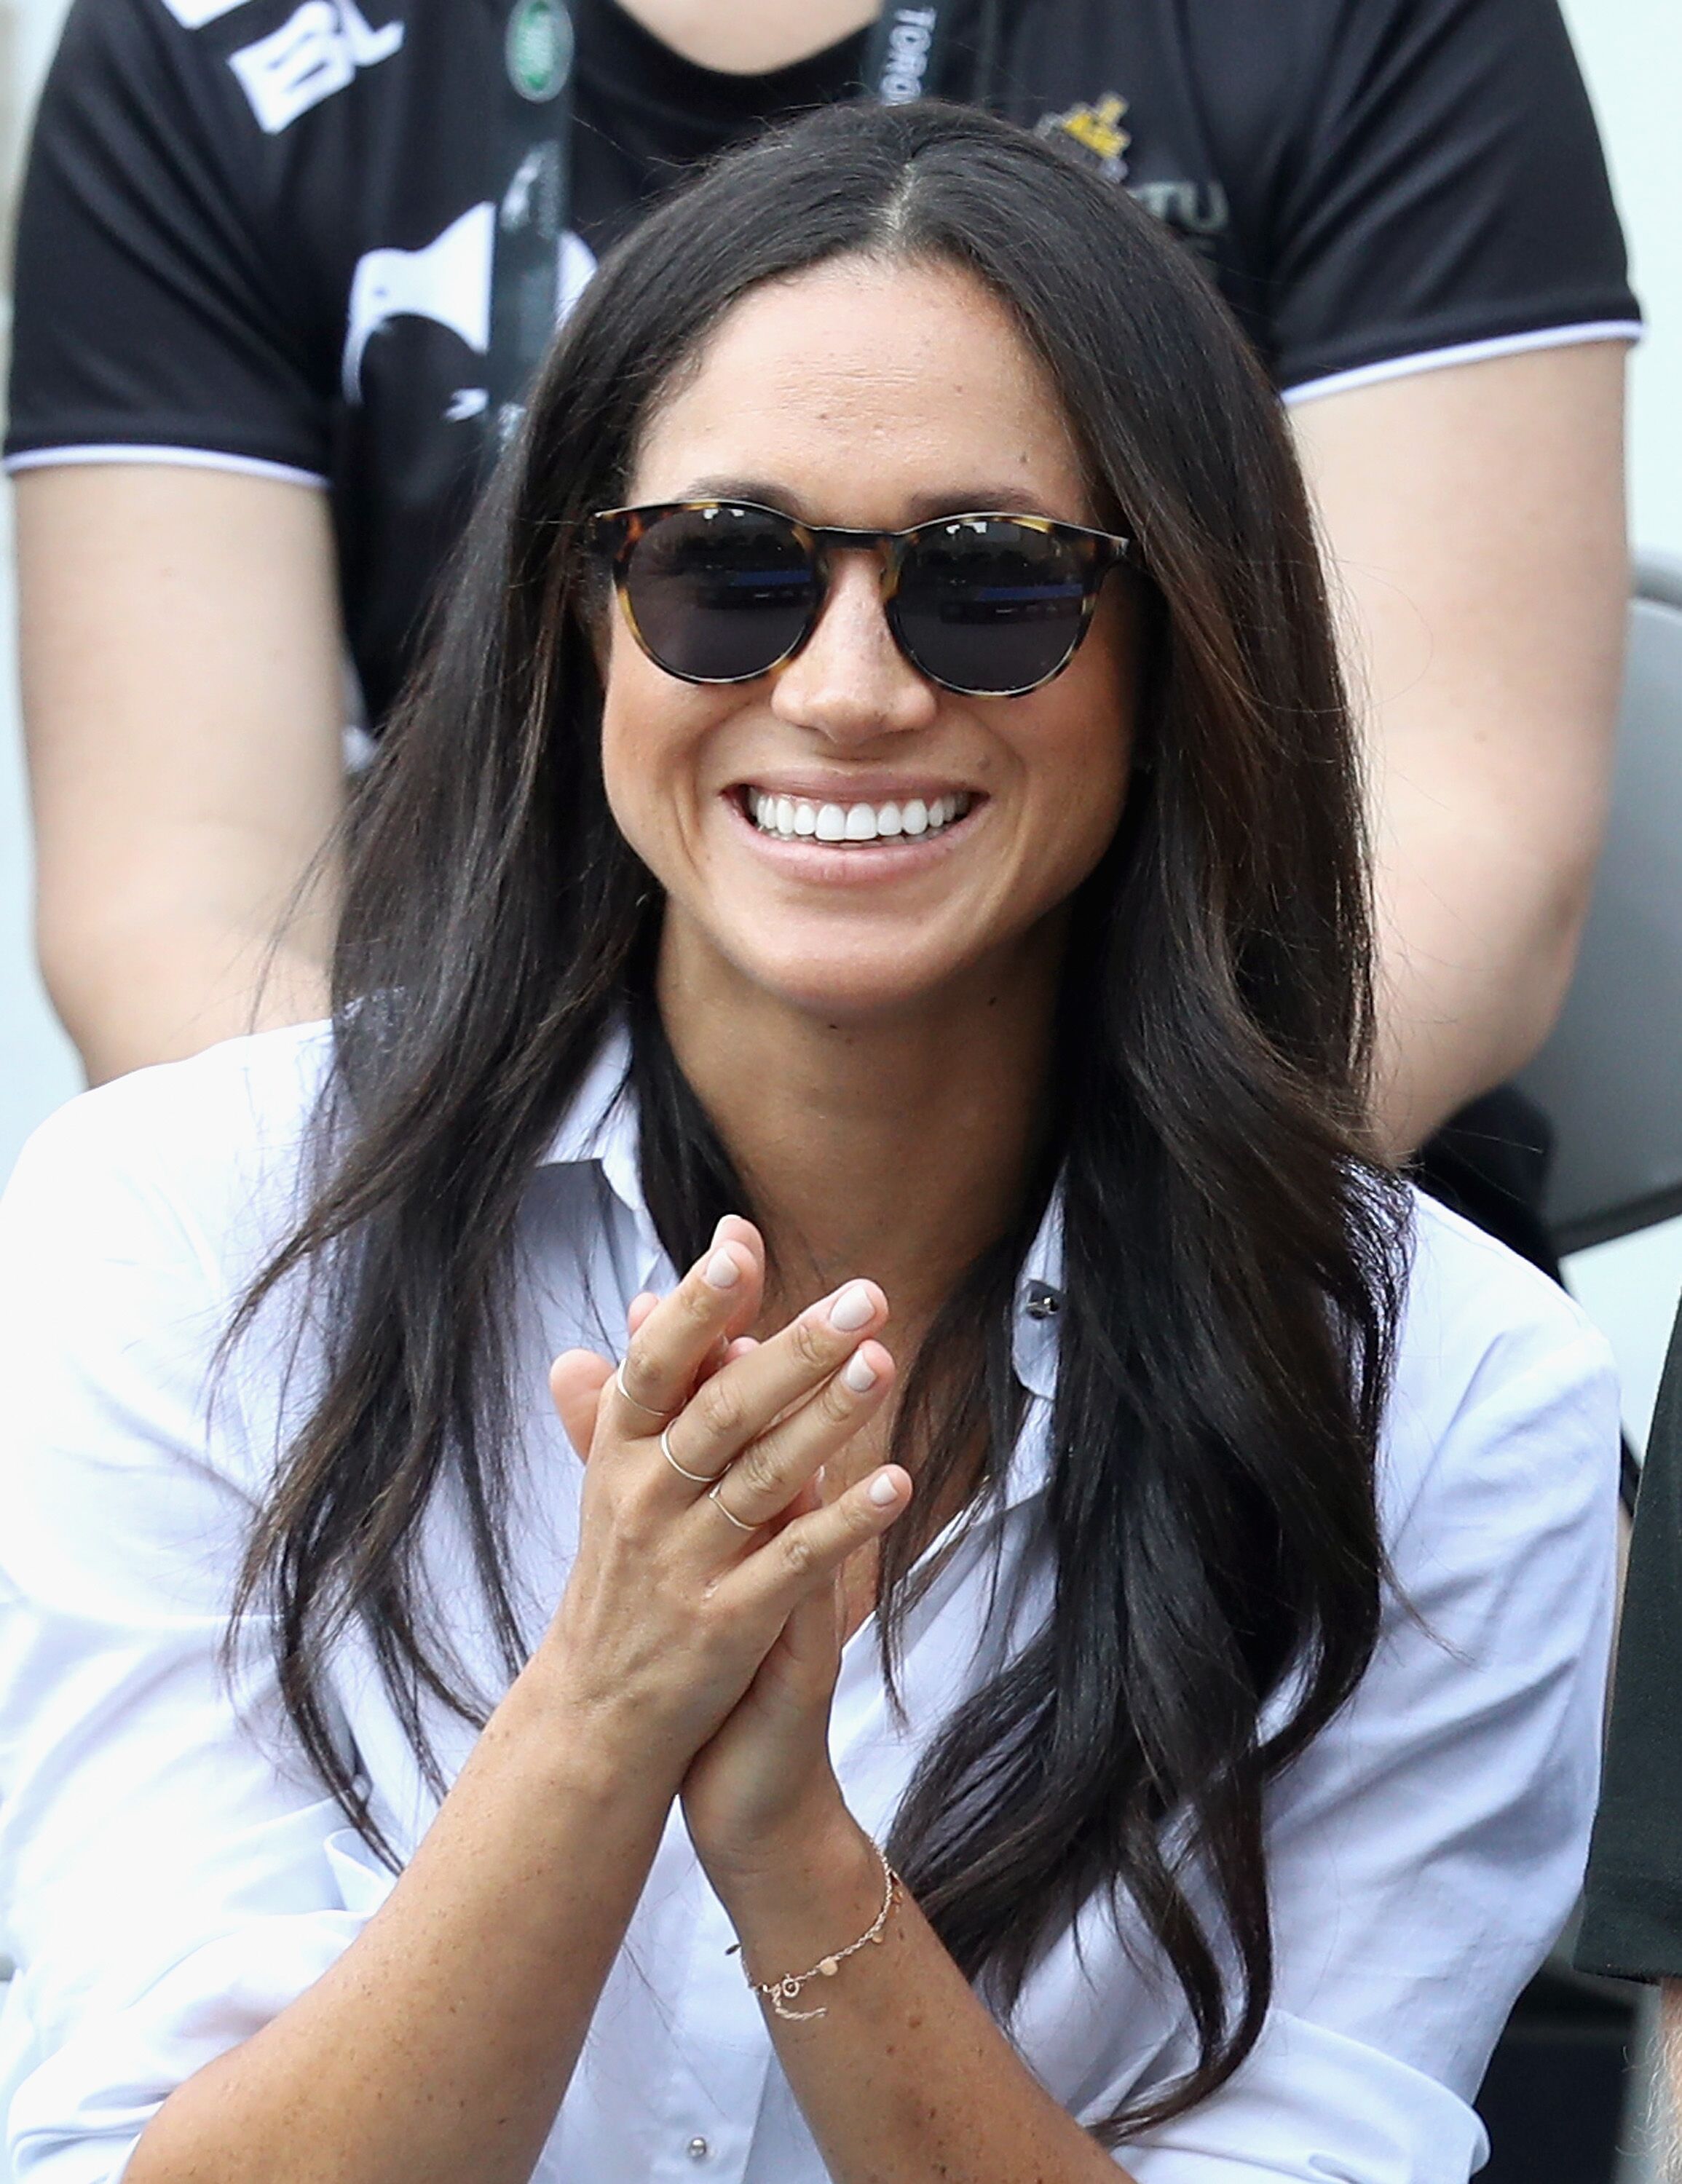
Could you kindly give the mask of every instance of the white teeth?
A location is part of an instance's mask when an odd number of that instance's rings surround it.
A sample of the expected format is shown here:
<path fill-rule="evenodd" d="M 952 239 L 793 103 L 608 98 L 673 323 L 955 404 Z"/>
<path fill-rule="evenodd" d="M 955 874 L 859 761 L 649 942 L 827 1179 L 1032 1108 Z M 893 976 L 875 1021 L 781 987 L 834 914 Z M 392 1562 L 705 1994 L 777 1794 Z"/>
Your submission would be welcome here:
<path fill-rule="evenodd" d="M 825 843 L 863 843 L 937 833 L 969 811 L 972 800 L 964 792 L 947 794 L 927 800 L 918 797 L 876 806 L 865 803 L 813 803 L 749 787 L 744 798 L 747 811 L 760 831 L 784 839 L 814 838 Z"/>

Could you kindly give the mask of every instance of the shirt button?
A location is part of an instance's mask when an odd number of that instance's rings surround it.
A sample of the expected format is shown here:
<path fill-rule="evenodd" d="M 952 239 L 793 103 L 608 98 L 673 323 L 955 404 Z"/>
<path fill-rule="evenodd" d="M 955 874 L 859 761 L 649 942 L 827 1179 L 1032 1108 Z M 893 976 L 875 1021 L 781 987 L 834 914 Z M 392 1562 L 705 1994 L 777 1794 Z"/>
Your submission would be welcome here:
<path fill-rule="evenodd" d="M 1041 1282 L 1031 1281 L 1027 1285 L 1023 1309 L 1029 1318 L 1038 1321 L 1044 1321 L 1055 1318 L 1060 1311 L 1062 1300 L 1057 1290 Z"/>
<path fill-rule="evenodd" d="M 696 2136 L 688 2142 L 686 2151 L 690 2160 L 699 2163 L 708 2159 L 710 2151 L 710 2143 L 705 2137 Z"/>

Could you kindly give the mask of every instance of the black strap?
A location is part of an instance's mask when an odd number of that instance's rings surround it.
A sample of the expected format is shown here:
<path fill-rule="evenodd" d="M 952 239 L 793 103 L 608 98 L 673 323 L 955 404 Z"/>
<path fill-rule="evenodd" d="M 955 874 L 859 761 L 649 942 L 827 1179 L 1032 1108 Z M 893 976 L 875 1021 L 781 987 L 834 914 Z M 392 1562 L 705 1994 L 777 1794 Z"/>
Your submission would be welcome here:
<path fill-rule="evenodd" d="M 522 414 L 525 398 L 553 336 L 559 314 L 560 245 L 569 212 L 574 34 L 566 0 L 512 0 L 504 32 L 503 81 L 493 136 L 496 192 L 487 378 L 486 453 L 493 463 Z"/>
<path fill-rule="evenodd" d="M 504 69 L 493 139 L 496 207 L 487 368 L 486 457 L 493 464 L 521 418 L 526 397 L 553 335 L 559 313 L 560 246 L 570 205 L 574 31 L 567 0 L 511 0 L 504 39 Z M 863 79 L 865 94 L 892 105 L 922 97 L 940 83 L 955 8 L 954 0 L 921 0 L 921 4 L 891 4 L 877 18 L 867 44 Z M 997 40 L 999 5 L 988 0 L 976 97 L 985 103 Z"/>

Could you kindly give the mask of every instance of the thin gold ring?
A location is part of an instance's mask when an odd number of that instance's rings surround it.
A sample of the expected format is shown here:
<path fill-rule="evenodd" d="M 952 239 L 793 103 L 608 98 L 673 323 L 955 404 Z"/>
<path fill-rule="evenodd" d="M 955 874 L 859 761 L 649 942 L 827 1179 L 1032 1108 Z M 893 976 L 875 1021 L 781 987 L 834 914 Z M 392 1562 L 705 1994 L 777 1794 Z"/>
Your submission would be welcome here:
<path fill-rule="evenodd" d="M 669 1446 L 669 1424 L 660 1432 L 659 1441 L 660 1451 L 670 1467 L 683 1479 L 693 1483 L 710 1487 L 715 1483 L 717 1475 L 697 1474 L 689 1470 L 678 1462 Z"/>
<path fill-rule="evenodd" d="M 668 1423 L 672 1414 L 656 1410 L 630 1396 L 623 1380 L 623 1360 L 614 1373 L 615 1383 L 618 1392 L 624 1401 L 646 1415 L 660 1420 L 663 1424 Z"/>
<path fill-rule="evenodd" d="M 720 1478 L 710 1488 L 706 1496 L 732 1526 L 746 1533 L 752 1534 L 760 1528 L 755 1524 L 748 1523 L 733 1515 L 722 1502 L 720 1490 L 723 1480 Z"/>

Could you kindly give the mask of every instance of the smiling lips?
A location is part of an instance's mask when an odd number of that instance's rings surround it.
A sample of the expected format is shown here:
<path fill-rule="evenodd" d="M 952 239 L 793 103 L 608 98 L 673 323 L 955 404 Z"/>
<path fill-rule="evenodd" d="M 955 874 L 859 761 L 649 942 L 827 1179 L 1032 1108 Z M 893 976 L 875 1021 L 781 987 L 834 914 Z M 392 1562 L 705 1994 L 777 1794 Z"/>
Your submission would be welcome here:
<path fill-rule="evenodd" d="M 827 844 L 877 843 L 883 840 L 933 836 L 968 813 L 976 799 L 967 792 L 956 792 L 927 799 L 915 796 L 902 802 L 822 802 L 782 795 L 749 787 L 744 794 L 744 809 L 760 833 L 783 840 L 807 838 Z"/>

